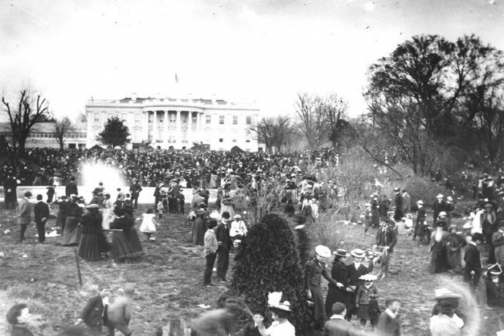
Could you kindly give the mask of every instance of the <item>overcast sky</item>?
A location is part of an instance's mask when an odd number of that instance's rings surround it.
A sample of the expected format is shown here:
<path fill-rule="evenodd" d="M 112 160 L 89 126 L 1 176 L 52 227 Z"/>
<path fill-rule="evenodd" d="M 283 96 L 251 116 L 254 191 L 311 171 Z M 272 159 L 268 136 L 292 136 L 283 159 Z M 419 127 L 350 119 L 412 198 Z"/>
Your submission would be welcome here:
<path fill-rule="evenodd" d="M 133 1 L 81 0 L 0 0 L 0 85 L 5 90 L 15 89 L 27 82 L 44 93 L 51 103 L 51 109 L 57 115 L 82 113 L 87 99 L 118 99 L 136 93 L 140 96 L 173 96 L 177 90 L 192 93 L 194 97 L 215 95 L 231 101 L 256 102 L 265 115 L 293 113 L 296 93 L 305 91 L 322 94 L 335 92 L 349 102 L 350 114 L 355 116 L 365 111 L 366 107 L 361 95 L 368 66 L 379 58 L 387 55 L 400 43 L 414 35 L 423 34 L 437 34 L 452 40 L 465 34 L 476 34 L 486 42 L 504 50 L 504 0 L 313 0 L 237 0 L 229 1 L 207 0 L 155 0 Z M 175 72 L 179 78 L 179 88 L 174 85 Z"/>

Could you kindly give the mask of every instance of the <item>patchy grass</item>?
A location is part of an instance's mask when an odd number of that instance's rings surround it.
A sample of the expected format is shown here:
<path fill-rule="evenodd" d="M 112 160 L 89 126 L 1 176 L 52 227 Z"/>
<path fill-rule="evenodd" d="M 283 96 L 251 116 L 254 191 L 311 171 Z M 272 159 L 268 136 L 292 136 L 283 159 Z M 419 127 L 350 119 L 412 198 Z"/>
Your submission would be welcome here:
<path fill-rule="evenodd" d="M 153 335 L 157 327 L 164 325 L 172 318 L 192 319 L 205 311 L 197 306 L 203 303 L 215 308 L 217 300 L 226 290 L 225 286 L 203 287 L 202 280 L 205 263 L 201 247 L 194 247 L 191 242 L 191 224 L 181 215 L 165 215 L 156 237 L 156 243 L 149 243 L 144 236 L 140 236 L 146 254 L 142 261 L 115 265 L 110 259 L 97 262 L 80 262 L 84 286 L 78 286 L 74 249 L 57 245 L 62 238 L 48 238 L 46 245 L 38 245 L 34 236 L 36 232 L 34 225 L 30 226 L 27 233 L 28 244 L 17 244 L 19 230 L 12 211 L 0 211 L 0 248 L 5 254 L 5 258 L 0 258 L 0 334 L 7 334 L 4 316 L 8 308 L 18 302 L 27 302 L 35 316 L 33 323 L 37 335 L 53 335 L 64 327 L 72 325 L 79 316 L 90 295 L 89 284 L 98 284 L 115 292 L 129 282 L 136 283 L 135 308 L 131 326 L 140 335 Z M 390 278 L 377 283 L 380 297 L 379 302 L 382 308 L 387 297 L 398 297 L 403 303 L 401 318 L 404 335 L 429 335 L 428 327 L 435 289 L 444 286 L 465 289 L 460 276 L 447 274 L 440 276 L 432 276 L 427 272 L 429 261 L 428 247 L 420 246 L 409 237 L 401 236 L 392 258 Z M 334 248 L 342 247 L 348 250 L 355 248 L 372 248 L 376 231 L 371 229 L 367 237 L 363 237 L 363 227 L 346 225 L 331 219 L 324 222 L 325 230 L 331 231 L 324 242 Z M 483 321 L 477 335 L 494 335 L 499 326 L 498 316 L 503 311 L 482 309 L 480 321 L 473 319 L 470 325 Z M 319 231 L 312 227 L 314 237 L 323 237 Z M 7 228 L 12 231 L 8 234 L 3 234 Z M 144 208 L 136 212 L 141 215 Z M 462 225 L 463 219 L 456 223 Z M 53 220 L 48 226 L 55 225 Z"/>

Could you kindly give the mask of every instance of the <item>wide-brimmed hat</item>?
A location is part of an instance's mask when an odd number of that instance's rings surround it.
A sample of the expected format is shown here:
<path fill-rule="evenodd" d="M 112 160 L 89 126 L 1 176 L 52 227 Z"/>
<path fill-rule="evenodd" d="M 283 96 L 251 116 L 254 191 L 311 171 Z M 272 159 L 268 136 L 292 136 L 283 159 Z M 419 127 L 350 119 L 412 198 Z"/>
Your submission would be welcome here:
<path fill-rule="evenodd" d="M 501 265 L 497 263 L 493 265 L 489 265 L 487 268 L 488 272 L 492 275 L 498 275 L 502 274 L 503 271 L 501 266 L 499 266 Z"/>
<path fill-rule="evenodd" d="M 97 204 L 90 204 L 86 206 L 86 209 L 98 209 L 101 207 Z"/>
<path fill-rule="evenodd" d="M 241 215 L 237 214 L 236 215 L 235 214 L 233 218 L 236 219 L 241 219 L 242 218 Z"/>
<path fill-rule="evenodd" d="M 397 187 L 392 190 L 395 192 L 399 192 L 400 190 L 401 189 Z"/>
<path fill-rule="evenodd" d="M 328 247 L 321 245 L 317 245 L 315 249 L 316 254 L 324 258 L 329 258 L 331 255 L 331 251 Z"/>
<path fill-rule="evenodd" d="M 420 200 L 415 203 L 423 205 L 425 203 L 421 200 Z"/>
<path fill-rule="evenodd" d="M 365 206 L 366 207 L 371 207 L 371 204 L 370 203 L 366 203 Z"/>
<path fill-rule="evenodd" d="M 439 194 L 435 197 L 438 198 L 444 198 L 444 195 L 440 194 Z"/>
<path fill-rule="evenodd" d="M 445 211 L 441 211 L 438 216 L 441 217 L 441 216 L 445 216 L 446 218 L 447 214 Z"/>
<path fill-rule="evenodd" d="M 364 251 L 360 249 L 355 249 L 350 253 L 353 257 L 358 258 L 364 258 Z"/>
<path fill-rule="evenodd" d="M 471 235 L 471 236 L 473 240 L 477 240 L 482 241 L 484 240 L 484 238 L 483 234 L 479 233 L 480 232 L 476 232 Z"/>
<path fill-rule="evenodd" d="M 336 256 L 343 257 L 347 257 L 348 255 L 347 251 L 344 249 L 338 249 L 332 252 L 332 254 Z"/>
<path fill-rule="evenodd" d="M 435 295 L 434 299 L 436 300 L 445 299 L 461 299 L 462 297 L 462 295 L 457 294 L 445 288 L 440 288 L 442 289 L 435 290 Z"/>
<path fill-rule="evenodd" d="M 494 206 L 490 203 L 486 203 L 484 207 L 487 208 L 491 208 Z"/>
<path fill-rule="evenodd" d="M 359 280 L 368 281 L 375 281 L 377 280 L 377 276 L 372 274 L 368 274 L 360 276 Z"/>
<path fill-rule="evenodd" d="M 447 200 L 453 200 L 453 199 L 450 195 L 449 197 L 448 195 Z"/>
<path fill-rule="evenodd" d="M 270 309 L 277 309 L 282 311 L 291 312 L 290 303 L 289 301 L 285 301 L 271 307 Z"/>

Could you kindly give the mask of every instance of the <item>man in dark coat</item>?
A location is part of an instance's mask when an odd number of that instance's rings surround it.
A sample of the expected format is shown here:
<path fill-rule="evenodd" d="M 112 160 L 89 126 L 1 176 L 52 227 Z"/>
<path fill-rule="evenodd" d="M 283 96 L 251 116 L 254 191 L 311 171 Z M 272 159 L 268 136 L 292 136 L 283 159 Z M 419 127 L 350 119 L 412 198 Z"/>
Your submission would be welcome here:
<path fill-rule="evenodd" d="M 225 282 L 227 281 L 226 276 L 229 264 L 229 254 L 231 246 L 230 229 L 229 225 L 230 215 L 228 212 L 222 212 L 222 220 L 216 228 L 215 231 L 218 243 L 217 258 L 217 278 Z"/>
<path fill-rule="evenodd" d="M 468 236 L 468 244 L 465 251 L 464 260 L 466 265 L 465 266 L 463 277 L 463 280 L 468 283 L 473 291 L 475 291 L 481 277 L 482 271 L 481 261 L 480 257 L 480 253 L 477 246 L 483 241 L 484 237 L 481 233 L 473 233 L 472 236 Z"/>
<path fill-rule="evenodd" d="M 134 209 L 137 209 L 139 195 L 142 190 L 142 188 L 138 182 L 139 181 L 135 178 L 133 179 L 133 183 L 130 187 L 131 201 L 133 205 Z"/>
<path fill-rule="evenodd" d="M 68 198 L 69 197 L 72 195 L 78 195 L 78 190 L 77 186 L 75 182 L 75 177 L 71 177 L 70 179 L 70 183 L 67 184 L 65 190 L 65 194 Z"/>
<path fill-rule="evenodd" d="M 380 316 L 376 328 L 376 336 L 401 336 L 400 323 L 398 316 L 398 314 L 400 307 L 400 302 L 397 300 L 392 300 L 388 299 L 390 300 L 386 300 L 386 309 Z"/>
<path fill-rule="evenodd" d="M 5 180 L 4 183 L 4 201 L 6 209 L 15 209 L 17 201 L 17 182 L 14 176 L 13 176 L 9 174 Z"/>
<path fill-rule="evenodd" d="M 395 224 L 392 220 L 388 220 L 378 229 L 376 237 L 376 246 L 383 248 L 382 263 L 382 279 L 388 276 L 389 267 L 394 247 L 397 243 L 397 235 L 395 229 Z"/>
<path fill-rule="evenodd" d="M 50 213 L 49 208 L 47 203 L 43 202 L 43 197 L 39 194 L 37 197 L 37 202 L 34 206 L 34 217 L 38 233 L 38 239 L 39 243 L 45 243 L 45 225 L 49 217 Z"/>
<path fill-rule="evenodd" d="M 312 299 L 314 303 L 313 312 L 313 316 L 315 323 L 316 329 L 322 329 L 327 318 L 326 314 L 322 288 L 321 287 L 321 280 L 322 276 L 332 284 L 336 285 L 337 283 L 328 272 L 326 264 L 324 263 L 324 259 L 328 258 L 332 255 L 330 249 L 324 246 L 320 245 L 315 248 L 316 257 L 305 264 L 305 273 L 306 289 L 308 297 Z"/>
<path fill-rule="evenodd" d="M 362 264 L 364 257 L 364 253 L 361 249 L 357 249 L 350 252 L 354 259 L 354 263 L 347 266 L 348 271 L 348 275 L 347 300 L 347 311 L 346 320 L 350 321 L 352 316 L 352 315 L 356 313 L 356 309 L 355 305 L 356 299 L 356 295 L 358 287 L 361 283 L 360 277 L 363 275 L 368 274 L 369 272 L 368 268 Z"/>
<path fill-rule="evenodd" d="M 440 194 L 436 196 L 436 202 L 435 200 L 432 207 L 433 211 L 433 223 L 436 223 L 440 212 L 445 211 L 446 205 L 443 199 L 445 197 L 441 194 Z"/>
<path fill-rule="evenodd" d="M 347 311 L 345 304 L 338 302 L 332 306 L 332 312 L 333 314 L 330 318 L 325 324 L 324 329 L 326 336 L 356 336 L 360 334 L 353 328 L 351 323 L 345 320 L 345 316 Z"/>
<path fill-rule="evenodd" d="M 394 218 L 396 221 L 400 221 L 403 217 L 403 197 L 399 188 L 395 188 L 394 191 L 396 193 L 394 201 L 395 205 L 395 211 Z"/>

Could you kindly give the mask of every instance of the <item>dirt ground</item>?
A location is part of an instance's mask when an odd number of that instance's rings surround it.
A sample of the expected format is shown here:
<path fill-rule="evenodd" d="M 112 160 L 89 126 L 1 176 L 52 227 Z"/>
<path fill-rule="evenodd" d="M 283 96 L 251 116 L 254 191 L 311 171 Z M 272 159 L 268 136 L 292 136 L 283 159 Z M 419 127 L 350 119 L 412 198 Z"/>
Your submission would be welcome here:
<path fill-rule="evenodd" d="M 181 215 L 165 215 L 154 243 L 148 242 L 144 236 L 140 236 L 146 256 L 140 262 L 116 264 L 110 259 L 97 262 L 80 262 L 84 287 L 79 286 L 76 269 L 75 248 L 59 246 L 61 237 L 47 239 L 47 244 L 37 245 L 36 230 L 32 224 L 27 231 L 28 243 L 18 244 L 18 226 L 13 211 L 1 210 L 0 215 L 0 251 L 5 255 L 0 261 L 0 334 L 5 335 L 6 326 L 4 317 L 7 309 L 15 303 L 26 302 L 30 306 L 37 335 L 53 335 L 64 327 L 75 323 L 90 294 L 87 289 L 90 284 L 97 284 L 115 291 L 126 283 L 135 283 L 136 289 L 134 313 L 131 325 L 136 335 L 153 335 L 157 327 L 164 325 L 172 318 L 179 317 L 189 320 L 208 310 L 197 306 L 203 304 L 214 308 L 217 300 L 226 289 L 223 285 L 206 288 L 201 285 L 205 261 L 202 255 L 202 248 L 193 246 L 191 242 L 191 224 Z M 392 258 L 390 277 L 376 284 L 380 295 L 379 302 L 382 307 L 385 299 L 390 297 L 399 298 L 403 305 L 401 316 L 403 335 L 429 335 L 428 328 L 430 313 L 434 304 L 434 289 L 445 286 L 461 291 L 466 291 L 459 275 L 447 274 L 433 276 L 427 272 L 429 260 L 428 247 L 420 246 L 409 237 L 401 236 Z M 467 335 L 493 335 L 501 328 L 498 317 L 503 311 L 473 308 L 468 309 L 470 323 L 466 331 Z M 338 228 L 342 238 L 341 247 L 350 250 L 354 248 L 370 248 L 373 244 L 375 231 L 364 238 L 362 226 L 342 225 Z M 138 217 L 146 207 L 142 206 L 136 213 Z M 53 219 L 47 226 L 54 226 Z"/>

